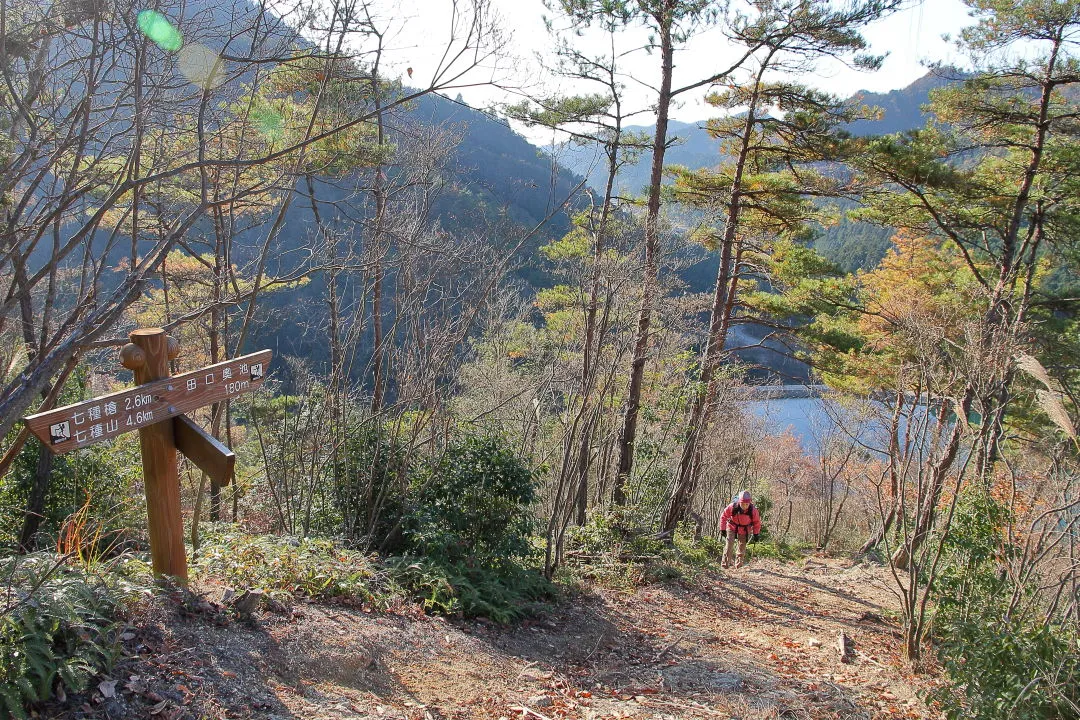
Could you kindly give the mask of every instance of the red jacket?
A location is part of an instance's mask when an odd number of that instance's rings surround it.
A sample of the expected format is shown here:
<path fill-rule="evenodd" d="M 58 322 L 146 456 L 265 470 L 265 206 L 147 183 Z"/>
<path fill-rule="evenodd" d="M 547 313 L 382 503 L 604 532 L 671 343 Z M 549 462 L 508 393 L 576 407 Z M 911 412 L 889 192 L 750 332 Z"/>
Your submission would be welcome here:
<path fill-rule="evenodd" d="M 740 508 L 738 502 L 732 502 L 723 511 L 720 520 L 720 527 L 721 531 L 729 530 L 737 536 L 753 534 L 760 534 L 761 528 L 760 516 L 756 506 L 751 503 L 748 509 L 744 511 Z"/>

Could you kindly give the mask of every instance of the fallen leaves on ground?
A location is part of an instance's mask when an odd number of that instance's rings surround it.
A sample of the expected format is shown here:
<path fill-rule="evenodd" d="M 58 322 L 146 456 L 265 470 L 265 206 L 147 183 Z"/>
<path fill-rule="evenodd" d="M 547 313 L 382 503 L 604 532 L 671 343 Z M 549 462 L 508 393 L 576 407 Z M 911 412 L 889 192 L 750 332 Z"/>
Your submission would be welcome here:
<path fill-rule="evenodd" d="M 128 655 L 116 673 L 127 681 L 103 680 L 92 696 L 67 697 L 62 716 L 90 718 L 116 717 L 177 720 L 202 717 L 263 718 L 447 720 L 532 718 L 536 720 L 598 720 L 602 718 L 712 718 L 765 720 L 796 717 L 877 720 L 930 718 L 918 692 L 937 681 L 930 675 L 913 675 L 901 661 L 893 598 L 884 569 L 816 558 L 812 568 L 759 560 L 747 568 L 628 591 L 596 587 L 551 609 L 547 615 L 511 626 L 427 617 L 408 607 L 394 614 L 336 605 L 303 604 L 279 611 L 257 611 L 248 622 L 224 622 L 216 601 L 224 588 L 201 588 L 206 600 L 158 616 L 124 634 Z M 850 664 L 842 664 L 833 641 L 842 630 L 855 643 Z"/>

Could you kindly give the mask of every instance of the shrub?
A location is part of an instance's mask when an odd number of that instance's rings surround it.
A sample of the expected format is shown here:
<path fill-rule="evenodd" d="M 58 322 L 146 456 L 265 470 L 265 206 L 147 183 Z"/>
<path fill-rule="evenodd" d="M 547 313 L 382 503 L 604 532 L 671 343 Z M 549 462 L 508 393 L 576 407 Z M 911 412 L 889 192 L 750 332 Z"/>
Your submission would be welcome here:
<path fill-rule="evenodd" d="M 498 572 L 488 568 L 439 563 L 427 558 L 399 557 L 386 560 L 393 578 L 412 599 L 421 603 L 425 610 L 445 615 L 460 615 L 466 617 L 486 617 L 497 622 L 506 623 L 532 613 L 541 603 L 554 597 L 554 586 L 533 568 L 521 567 L 502 568 Z"/>
<path fill-rule="evenodd" d="M 949 719 L 994 720 L 1041 720 L 1047 718 L 1080 718 L 1080 638 L 1075 629 L 1044 623 L 1011 612 L 1007 604 L 1013 593 L 1008 574 L 1000 563 L 1021 550 L 1008 542 L 1004 531 L 1010 521 L 1011 508 L 982 488 L 967 488 L 958 500 L 951 530 L 943 542 L 942 565 L 931 589 L 936 603 L 933 629 L 938 655 L 952 684 L 931 695 Z M 1037 600 L 1029 588 L 1027 598 Z"/>
<path fill-rule="evenodd" d="M 954 687 L 941 688 L 932 697 L 950 720 L 1044 720 L 1050 718 L 1080 718 L 1080 636 L 1061 627 L 987 622 L 987 618 L 973 618 L 937 626 L 939 656 Z"/>
<path fill-rule="evenodd" d="M 117 631 L 125 592 L 129 587 L 123 579 L 112 583 L 106 576 L 89 574 L 79 568 L 63 565 L 55 555 L 36 554 L 5 560 L 0 571 L 1 579 L 9 589 L 0 619 L 0 718 L 27 718 L 27 706 L 50 699 L 60 686 L 73 693 L 84 691 L 95 677 L 111 670 L 119 654 Z"/>
<path fill-rule="evenodd" d="M 146 513 L 140 497 L 141 467 L 136 436 L 132 435 L 108 444 L 91 447 L 78 452 L 53 457 L 38 533 L 37 547 L 42 549 L 53 545 L 66 519 L 81 507 L 86 507 L 89 515 L 98 519 L 95 530 L 103 538 L 117 539 L 131 536 L 130 528 L 144 526 Z M 0 482 L 0 543 L 13 546 L 21 531 L 28 499 L 36 476 L 39 454 L 47 451 L 39 442 L 31 439 L 19 454 L 10 472 Z"/>
<path fill-rule="evenodd" d="M 678 561 L 694 567 L 705 567 L 711 564 L 722 556 L 724 546 L 722 541 L 710 536 L 703 536 L 695 538 L 695 527 L 689 523 L 683 522 L 677 526 L 673 539 L 673 545 L 676 557 Z"/>
<path fill-rule="evenodd" d="M 641 582 L 645 584 L 661 584 L 683 579 L 684 573 L 680 567 L 674 564 L 665 562 L 651 562 L 644 565 L 641 574 Z"/>
<path fill-rule="evenodd" d="M 487 617 L 504 623 L 530 611 L 535 602 L 551 596 L 552 586 L 528 562 L 534 553 L 528 538 L 534 522 L 529 507 L 535 500 L 536 476 L 499 435 L 467 434 L 455 441 L 441 457 L 425 465 L 412 480 L 413 510 L 405 519 L 405 555 L 387 561 L 395 580 L 412 597 L 434 612 Z"/>
<path fill-rule="evenodd" d="M 391 537 L 397 533 L 404 507 L 408 464 L 404 449 L 380 426 L 368 423 L 350 434 L 343 447 L 340 460 L 334 470 L 334 501 L 341 518 L 343 536 L 350 541 L 362 540 L 368 548 L 384 547 L 392 551 L 398 549 L 400 538 Z"/>
<path fill-rule="evenodd" d="M 670 542 L 647 529 L 638 506 L 625 506 L 592 512 L 583 526 L 569 528 L 567 544 L 568 557 L 581 562 L 569 564 L 571 583 L 576 575 L 613 587 L 631 587 L 643 584 L 661 583 L 693 577 L 696 571 L 711 566 L 723 552 L 723 543 L 709 536 L 695 537 L 695 525 L 685 522 L 679 524 Z"/>
<path fill-rule="evenodd" d="M 794 544 L 782 540 L 778 541 L 770 540 L 767 535 L 763 535 L 763 541 L 748 545 L 748 553 L 751 558 L 769 558 L 784 561 L 793 561 L 803 556 L 803 551 L 809 546 Z"/>
<path fill-rule="evenodd" d="M 447 566 L 461 565 L 497 568 L 513 566 L 530 554 L 528 536 L 533 524 L 529 508 L 535 499 L 536 483 L 534 474 L 513 452 L 506 441 L 495 435 L 475 435 L 469 434 L 451 445 L 442 457 L 424 467 L 413 481 L 415 509 L 406 522 L 407 552 L 428 557 Z"/>
<path fill-rule="evenodd" d="M 947 621 L 966 621 L 970 613 L 986 615 L 989 608 L 1000 608 L 1003 599 L 1012 593 L 1005 591 L 1007 575 L 998 571 L 998 558 L 1011 557 L 1018 549 L 1006 542 L 1003 531 L 1010 519 L 1010 508 L 1004 503 L 994 498 L 984 488 L 971 488 L 964 491 L 958 499 L 955 514 L 949 533 L 943 540 L 943 559 L 932 588 L 938 618 Z"/>
<path fill-rule="evenodd" d="M 145 515 L 141 501 L 140 485 L 142 476 L 137 435 L 131 434 L 104 445 L 95 445 L 79 452 L 47 457 L 49 470 L 44 482 L 46 488 L 40 509 L 40 521 L 36 529 L 36 537 L 29 539 L 37 549 L 51 548 L 65 519 L 84 505 L 88 505 L 91 516 L 98 519 L 98 530 L 103 538 L 130 537 L 129 528 L 143 526 Z M 31 438 L 22 448 L 8 473 L 0 479 L 0 544 L 13 546 L 19 539 L 32 489 L 41 482 L 38 475 L 42 453 L 51 455 L 38 440 Z M 78 402 L 91 395 L 89 369 L 81 367 L 68 378 L 55 406 Z M 18 432 L 14 428 L 5 440 L 10 443 Z"/>
<path fill-rule="evenodd" d="M 567 549 L 591 555 L 610 555 L 617 559 L 632 559 L 648 556 L 659 556 L 666 548 L 664 541 L 650 531 L 637 506 L 627 505 L 593 511 L 582 526 L 569 528 L 566 543 Z"/>

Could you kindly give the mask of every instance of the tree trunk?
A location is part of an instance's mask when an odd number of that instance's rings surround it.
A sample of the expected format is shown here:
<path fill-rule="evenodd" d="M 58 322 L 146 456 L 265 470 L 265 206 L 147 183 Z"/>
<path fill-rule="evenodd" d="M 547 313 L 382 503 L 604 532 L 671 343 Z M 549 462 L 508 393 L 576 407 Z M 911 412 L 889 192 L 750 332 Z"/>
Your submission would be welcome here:
<path fill-rule="evenodd" d="M 618 169 L 618 156 L 621 149 L 621 117 L 617 114 L 614 134 L 607 149 L 609 166 L 600 216 L 596 230 L 593 251 L 593 266 L 585 318 L 585 336 L 583 350 L 581 381 L 584 422 L 581 431 L 577 467 L 578 474 L 575 523 L 581 527 L 585 522 L 588 500 L 588 475 L 591 462 L 592 438 L 596 423 L 592 417 L 592 395 L 597 374 L 597 365 L 604 339 L 605 328 L 597 329 L 597 319 L 600 291 L 602 263 L 611 210 L 614 184 Z"/>
<path fill-rule="evenodd" d="M 373 353 L 372 357 L 373 369 L 371 408 L 373 414 L 377 414 L 383 407 L 385 390 L 385 359 L 386 355 L 382 316 L 383 312 L 382 301 L 384 277 L 383 255 L 389 251 L 383 247 L 386 206 L 386 178 L 381 161 L 375 171 L 373 190 L 375 201 L 375 223 L 372 233 L 372 240 L 374 267 L 374 276 L 372 294 Z M 379 34 L 379 51 L 372 69 L 370 82 L 375 110 L 375 115 L 378 145 L 381 151 L 385 140 L 384 121 L 378 75 L 382 38 Z"/>
<path fill-rule="evenodd" d="M 222 310 L 220 304 L 224 279 L 223 264 L 224 240 L 219 211 L 215 209 L 214 214 L 217 239 L 215 250 L 214 267 L 214 282 L 212 292 L 212 302 L 214 307 L 210 315 L 210 363 L 214 364 L 222 360 L 221 353 Z M 212 522 L 221 521 L 221 484 L 217 478 L 211 477 L 209 481 L 209 517 Z M 222 413 L 221 403 L 215 403 L 211 405 L 212 433 L 216 439 Z"/>
<path fill-rule="evenodd" d="M 28 553 L 36 549 L 36 536 L 44 516 L 45 500 L 49 489 L 54 457 L 52 453 L 42 446 L 38 451 L 38 457 L 27 503 L 24 513 L 24 519 L 18 542 L 20 552 Z"/>
<path fill-rule="evenodd" d="M 653 307 L 659 295 L 658 261 L 660 200 L 662 177 L 667 138 L 673 67 L 673 47 L 670 21 L 660 26 L 661 54 L 661 84 L 658 97 L 656 130 L 653 145 L 645 230 L 644 273 L 641 304 L 638 317 L 624 415 L 618 443 L 618 463 L 613 485 L 613 501 L 621 506 L 626 503 L 625 485 L 631 474 L 633 465 L 642 387 Z"/>
<path fill-rule="evenodd" d="M 696 486 L 696 469 L 700 462 L 700 437 L 711 419 L 717 391 L 715 374 L 719 368 L 734 305 L 739 255 L 738 223 L 741 210 L 742 177 L 749 154 L 753 129 L 756 121 L 756 107 L 762 75 L 768 62 L 762 64 L 743 126 L 739 152 L 732 180 L 721 249 L 721 257 L 716 279 L 710 317 L 709 334 L 703 356 L 699 381 L 701 388 L 697 393 L 687 425 L 686 438 L 680 459 L 679 470 L 662 523 L 662 529 L 671 533 L 688 512 Z"/>

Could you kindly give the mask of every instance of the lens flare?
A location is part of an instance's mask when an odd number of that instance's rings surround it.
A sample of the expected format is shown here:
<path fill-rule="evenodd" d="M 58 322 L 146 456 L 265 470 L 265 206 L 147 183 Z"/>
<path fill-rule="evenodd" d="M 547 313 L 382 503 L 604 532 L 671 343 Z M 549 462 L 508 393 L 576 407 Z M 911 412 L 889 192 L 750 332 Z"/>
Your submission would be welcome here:
<path fill-rule="evenodd" d="M 183 42 L 181 33 L 169 21 L 163 14 L 150 10 L 143 10 L 138 13 L 137 24 L 142 33 L 166 52 L 173 52 L 182 48 Z"/>
<path fill-rule="evenodd" d="M 281 140 L 284 134 L 284 123 L 282 115 L 272 108 L 260 108 L 252 111 L 252 119 L 257 130 L 267 142 L 273 143 Z"/>
<path fill-rule="evenodd" d="M 192 44 L 184 47 L 178 55 L 177 62 L 179 69 L 190 82 L 205 90 L 210 90 L 222 84 L 224 77 L 223 63 L 216 53 L 207 47 L 199 44 Z"/>

